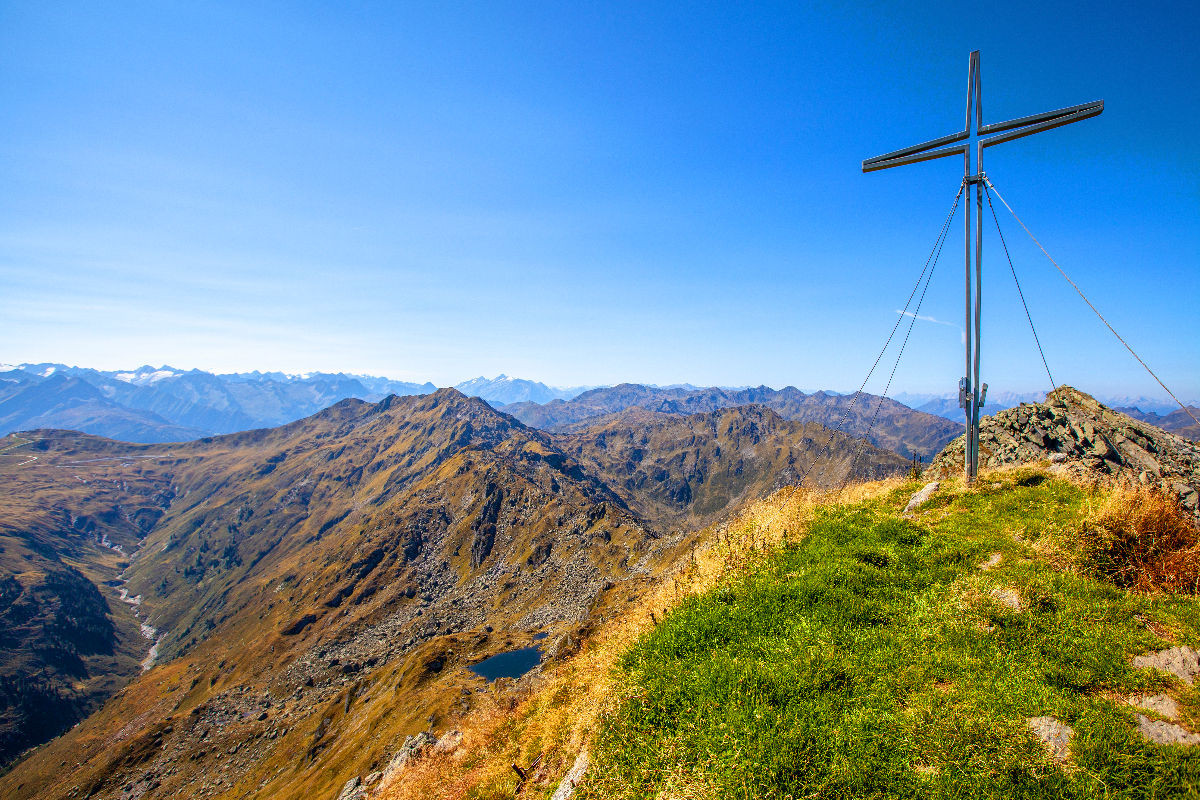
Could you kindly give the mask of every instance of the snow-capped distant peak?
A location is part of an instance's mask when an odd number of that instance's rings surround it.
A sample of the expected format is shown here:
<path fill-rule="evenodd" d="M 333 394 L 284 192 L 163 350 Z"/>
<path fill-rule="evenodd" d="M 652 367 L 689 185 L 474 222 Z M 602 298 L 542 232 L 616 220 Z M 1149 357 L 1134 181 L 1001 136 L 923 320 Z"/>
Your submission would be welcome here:
<path fill-rule="evenodd" d="M 56 372 L 57 368 L 53 366 L 47 368 L 41 373 L 41 377 L 49 377 Z"/>
<path fill-rule="evenodd" d="M 157 369 L 148 366 L 144 366 L 132 372 L 124 372 L 112 374 L 114 379 L 137 385 L 145 385 L 155 383 L 165 379 L 177 377 L 183 373 L 165 366 Z"/>

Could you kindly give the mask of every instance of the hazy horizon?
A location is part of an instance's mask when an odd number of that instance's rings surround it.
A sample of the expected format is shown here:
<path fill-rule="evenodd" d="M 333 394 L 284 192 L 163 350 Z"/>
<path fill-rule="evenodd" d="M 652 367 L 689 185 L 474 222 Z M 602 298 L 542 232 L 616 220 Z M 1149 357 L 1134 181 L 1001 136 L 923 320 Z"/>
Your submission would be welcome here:
<path fill-rule="evenodd" d="M 281 374 L 291 378 L 305 378 L 319 374 L 323 374 L 382 379 L 422 385 L 428 383 L 438 388 L 455 388 L 476 380 L 496 381 L 505 378 L 538 383 L 551 390 L 580 392 L 598 388 L 608 388 L 622 384 L 646 385 L 659 388 L 692 387 L 700 389 L 713 387 L 733 391 L 764 386 L 774 391 L 791 386 L 809 395 L 821 391 L 838 394 L 853 394 L 859 387 L 847 387 L 787 384 L 774 385 L 762 382 L 749 384 L 703 384 L 692 381 L 665 382 L 650 380 L 622 380 L 610 383 L 587 382 L 573 385 L 554 384 L 536 377 L 502 372 L 492 376 L 482 374 L 464 377 L 449 383 L 441 383 L 418 377 L 410 378 L 376 372 L 352 372 L 345 370 L 309 370 L 294 372 L 261 368 L 241 371 L 218 371 L 167 363 L 157 364 L 122 365 L 110 367 L 62 362 L 0 361 L 0 370 L 52 363 L 75 369 L 92 369 L 102 372 L 121 372 L 130 373 L 146 367 L 157 369 L 169 368 L 184 373 L 196 370 L 217 375 Z M 1164 393 L 1138 392 L 1095 393 L 1088 391 L 1102 401 L 1120 400 L 1135 401 L 1141 400 L 1178 408 L 1174 401 Z M 956 391 L 889 391 L 887 397 L 909 404 L 954 397 Z M 990 398 L 1044 396 L 1047 388 L 1011 389 L 989 387 Z M 1186 405 L 1200 405 L 1200 398 L 1180 397 Z M 869 387 L 863 391 L 877 395 Z M 1087 391 L 1087 387 L 1075 387 Z"/>

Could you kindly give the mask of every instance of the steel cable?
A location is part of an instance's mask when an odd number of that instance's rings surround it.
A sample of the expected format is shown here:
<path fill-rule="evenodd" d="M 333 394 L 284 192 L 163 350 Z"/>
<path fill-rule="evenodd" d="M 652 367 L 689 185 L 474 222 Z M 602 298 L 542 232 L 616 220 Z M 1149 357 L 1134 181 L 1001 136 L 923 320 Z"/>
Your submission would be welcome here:
<path fill-rule="evenodd" d="M 1118 340 L 1154 379 L 1193 421 L 1200 425 L 1200 421 L 1185 404 L 1180 401 L 1177 397 L 1113 327 L 1085 295 L 1080 288 L 1065 272 L 1050 255 L 990 181 L 985 177 L 985 185 L 993 191 L 1020 225 L 1067 282 L 1072 286 L 1088 306 Z"/>
<path fill-rule="evenodd" d="M 1051 384 L 1051 393 L 1057 386 L 1052 375 L 1029 310 L 1010 255 L 1008 248 L 998 221 L 998 217 L 992 203 L 990 190 L 985 186 L 985 194 L 988 200 L 989 208 L 992 214 L 1000 240 L 1010 267 L 1010 271 L 1013 278 L 1036 344 L 1040 356 Z"/>
<path fill-rule="evenodd" d="M 887 382 L 880 396 L 865 435 L 861 437 L 852 457 L 845 477 L 838 491 L 843 491 L 852 478 L 855 463 L 868 442 L 895 375 L 921 308 L 942 250 L 948 237 L 943 235 L 940 242 L 937 246 L 934 258 L 916 307 L 912 314 L 906 334 L 898 352 Z M 948 224 L 944 230 L 948 231 Z"/>
<path fill-rule="evenodd" d="M 819 452 L 809 466 L 801 475 L 796 485 L 802 487 L 809 475 L 823 457 L 828 458 L 831 454 L 832 441 L 840 431 L 862 395 L 866 386 L 890 344 L 923 282 L 928 288 L 927 272 L 931 273 L 930 264 L 936 262 L 947 237 L 950 225 L 956 213 L 966 182 L 964 181 L 960 186 L 935 242 L 910 295 L 878 355 L 852 400 L 843 413 L 836 426 L 830 430 L 823 452 Z M 825 471 L 824 466 L 819 474 L 824 475 Z"/>

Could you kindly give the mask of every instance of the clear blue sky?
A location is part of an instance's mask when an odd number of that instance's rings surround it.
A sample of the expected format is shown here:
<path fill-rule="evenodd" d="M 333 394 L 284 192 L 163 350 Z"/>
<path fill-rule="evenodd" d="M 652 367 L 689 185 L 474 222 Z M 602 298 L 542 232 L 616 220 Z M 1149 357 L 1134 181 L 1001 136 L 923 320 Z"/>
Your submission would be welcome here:
<path fill-rule="evenodd" d="M 1193 3 L 727 3 L 57 3 L 0 3 L 0 362 L 55 361 L 109 368 L 161 363 L 215 370 L 352 371 L 446 383 L 501 371 L 559 385 L 631 381 L 856 388 L 904 303 L 961 178 L 961 161 L 948 159 L 863 176 L 860 160 L 962 127 L 968 51 L 981 49 L 985 122 L 1104 98 L 1102 117 L 990 149 L 984 163 L 990 177 L 1058 260 L 1177 393 L 1200 398 L 1200 88 L 1200 7 Z M 1096 393 L 1160 394 L 1009 219 L 1002 221 L 1056 377 Z M 961 372 L 962 217 L 958 218 L 922 312 L 948 324 L 919 321 L 892 391 L 952 391 Z M 995 390 L 1040 389 L 1046 382 L 997 240 L 989 231 L 985 246 L 985 377 Z"/>

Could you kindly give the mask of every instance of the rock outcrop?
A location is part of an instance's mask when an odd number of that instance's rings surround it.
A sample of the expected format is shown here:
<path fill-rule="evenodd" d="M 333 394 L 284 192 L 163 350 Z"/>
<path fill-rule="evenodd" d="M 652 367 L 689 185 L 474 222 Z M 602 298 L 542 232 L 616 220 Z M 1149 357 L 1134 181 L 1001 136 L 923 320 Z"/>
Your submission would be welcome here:
<path fill-rule="evenodd" d="M 982 419 L 980 430 L 980 468 L 1049 461 L 1076 473 L 1155 485 L 1178 495 L 1183 504 L 1195 512 L 1200 508 L 1200 445 L 1104 406 L 1088 394 L 1064 385 L 1050 394 L 1045 403 L 1024 404 Z M 925 474 L 933 479 L 961 474 L 965 437 L 959 437 L 949 444 L 933 461 Z"/>

